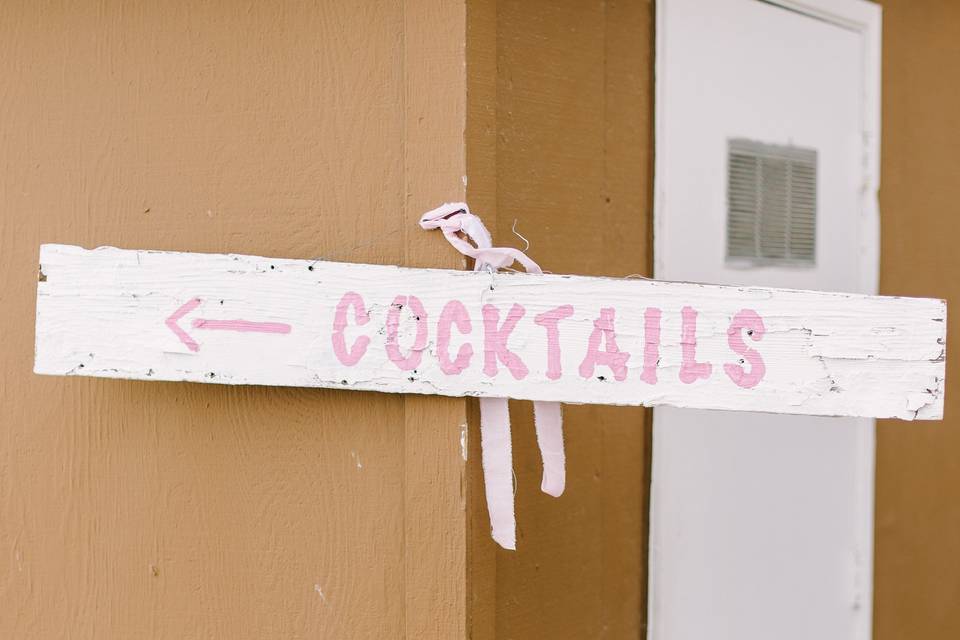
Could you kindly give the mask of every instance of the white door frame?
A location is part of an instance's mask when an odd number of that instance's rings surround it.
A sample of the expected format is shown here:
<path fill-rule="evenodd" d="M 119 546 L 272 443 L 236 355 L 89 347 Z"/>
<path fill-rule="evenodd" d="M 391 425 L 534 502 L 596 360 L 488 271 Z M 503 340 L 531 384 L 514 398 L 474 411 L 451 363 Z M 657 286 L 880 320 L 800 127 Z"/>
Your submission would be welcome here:
<path fill-rule="evenodd" d="M 878 197 L 880 169 L 881 17 L 881 6 L 866 0 L 752 0 L 783 7 L 861 33 L 864 67 L 862 75 L 863 109 L 862 155 L 863 175 L 860 203 L 859 289 L 861 293 L 877 294 L 879 285 L 880 239 Z M 665 189 L 671 143 L 667 136 L 666 122 L 670 118 L 671 106 L 665 103 L 666 83 L 670 82 L 670 60 L 666 59 L 666 40 L 665 17 L 677 4 L 669 0 L 657 0 L 656 13 L 654 206 L 654 277 L 663 278 L 665 251 L 664 228 L 667 196 Z M 864 439 L 858 467 L 864 473 L 861 482 L 864 528 L 859 533 L 865 557 L 860 559 L 855 588 L 857 606 L 864 609 L 865 624 L 860 630 L 862 640 L 871 638 L 874 471 L 875 448 L 872 436 Z M 656 589 L 658 568 L 656 541 L 651 530 L 648 579 L 648 637 L 655 638 L 657 611 Z M 682 463 L 681 461 L 655 460 L 654 464 Z"/>

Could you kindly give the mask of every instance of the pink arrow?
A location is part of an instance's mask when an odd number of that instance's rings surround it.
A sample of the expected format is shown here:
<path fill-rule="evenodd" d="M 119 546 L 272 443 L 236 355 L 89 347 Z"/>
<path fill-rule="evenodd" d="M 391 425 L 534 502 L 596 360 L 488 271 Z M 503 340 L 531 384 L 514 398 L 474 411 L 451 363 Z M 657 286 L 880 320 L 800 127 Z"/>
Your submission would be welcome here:
<path fill-rule="evenodd" d="M 193 328 L 211 330 L 226 330 L 230 331 L 287 334 L 291 332 L 291 325 L 285 323 L 271 322 L 254 322 L 240 319 L 230 320 L 195 319 L 192 323 Z M 179 326 L 179 320 L 192 311 L 201 304 L 201 299 L 194 298 L 184 304 L 165 320 L 166 325 L 190 350 L 195 352 L 199 350 L 199 345 L 184 329 Z"/>

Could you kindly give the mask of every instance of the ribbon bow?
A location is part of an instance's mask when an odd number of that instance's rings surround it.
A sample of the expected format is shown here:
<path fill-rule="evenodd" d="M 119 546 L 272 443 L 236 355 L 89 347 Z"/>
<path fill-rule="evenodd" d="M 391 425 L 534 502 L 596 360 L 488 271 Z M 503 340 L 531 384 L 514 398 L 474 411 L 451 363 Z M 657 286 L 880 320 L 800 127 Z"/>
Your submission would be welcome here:
<path fill-rule="evenodd" d="M 504 549 L 516 550 L 516 541 L 512 464 L 512 451 L 508 402 L 506 398 L 480 398 L 482 463 L 486 497 L 493 539 Z M 479 217 L 472 215 L 466 203 L 447 203 L 424 214 L 419 221 L 424 230 L 440 229 L 448 242 L 462 254 L 475 260 L 474 271 L 487 270 L 493 272 L 519 262 L 527 273 L 542 274 L 542 269 L 521 250 L 505 247 L 493 247 L 490 234 Z M 563 441 L 561 404 L 554 402 L 534 402 L 536 433 L 543 465 L 541 491 L 557 498 L 563 493 L 565 485 L 565 458 Z"/>

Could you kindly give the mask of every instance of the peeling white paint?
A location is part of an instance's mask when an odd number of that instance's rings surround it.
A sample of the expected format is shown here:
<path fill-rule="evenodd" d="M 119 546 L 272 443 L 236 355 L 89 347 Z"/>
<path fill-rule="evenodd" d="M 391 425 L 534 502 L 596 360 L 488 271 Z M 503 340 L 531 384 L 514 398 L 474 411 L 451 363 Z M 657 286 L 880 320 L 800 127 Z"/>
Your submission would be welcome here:
<path fill-rule="evenodd" d="M 826 415 L 936 419 L 942 416 L 945 361 L 946 302 L 938 300 L 571 276 L 447 271 L 229 255 L 197 254 L 43 245 L 40 258 L 43 279 L 38 284 L 35 372 L 43 374 L 356 389 L 390 392 L 511 398 L 593 404 L 652 405 Z M 586 375 L 582 366 L 592 338 L 603 323 L 601 309 L 615 309 L 612 326 L 619 351 L 628 355 L 622 377 L 601 361 Z M 513 373 L 485 339 L 484 304 L 497 307 L 500 328 L 515 304 L 524 310 L 505 346 L 523 362 L 526 374 Z M 454 324 L 447 349 L 451 360 L 468 344 L 473 353 L 461 371 L 442 370 L 437 325 L 445 305 L 453 299 L 461 302 L 472 327 L 463 334 Z M 349 350 L 368 340 L 363 356 L 353 365 L 343 364 L 334 346 L 336 308 L 349 291 L 364 301 L 369 320 L 359 325 L 352 306 L 343 314 L 342 343 Z M 682 311 L 686 306 L 696 310 L 696 351 L 691 361 L 711 363 L 711 375 L 685 382 L 680 374 L 685 365 Z M 732 331 L 763 359 L 766 374 L 752 389 L 738 386 L 726 367 L 752 368 L 730 347 Z M 662 311 L 655 384 L 643 378 L 646 342 L 645 311 L 653 307 Z M 547 330 L 533 319 L 561 305 L 571 305 L 573 313 L 560 320 L 555 378 L 550 377 Z M 731 320 L 744 309 L 754 311 L 764 324 L 762 340 L 731 330 Z M 390 312 L 396 311 L 394 360 L 390 359 Z M 611 348 L 607 335 L 594 347 L 599 353 Z M 486 359 L 495 364 L 496 373 L 484 369 Z M 413 296 L 423 304 L 423 313 L 414 309 Z M 395 305 L 398 296 L 406 296 L 406 305 Z M 397 357 L 415 363 L 406 369 Z"/>
<path fill-rule="evenodd" d="M 462 423 L 460 426 L 460 443 L 462 458 L 465 462 L 468 460 L 468 427 L 467 423 Z"/>

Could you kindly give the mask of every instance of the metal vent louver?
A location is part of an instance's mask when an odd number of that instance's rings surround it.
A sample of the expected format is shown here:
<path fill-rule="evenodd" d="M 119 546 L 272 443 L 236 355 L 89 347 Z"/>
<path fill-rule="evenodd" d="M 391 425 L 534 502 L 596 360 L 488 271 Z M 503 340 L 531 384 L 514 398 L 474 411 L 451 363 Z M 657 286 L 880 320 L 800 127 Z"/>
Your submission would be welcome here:
<path fill-rule="evenodd" d="M 811 265 L 815 264 L 817 150 L 788 146 L 771 145 L 743 139 L 732 139 L 728 141 L 727 230 L 727 261 L 731 263 Z"/>

